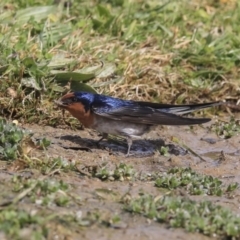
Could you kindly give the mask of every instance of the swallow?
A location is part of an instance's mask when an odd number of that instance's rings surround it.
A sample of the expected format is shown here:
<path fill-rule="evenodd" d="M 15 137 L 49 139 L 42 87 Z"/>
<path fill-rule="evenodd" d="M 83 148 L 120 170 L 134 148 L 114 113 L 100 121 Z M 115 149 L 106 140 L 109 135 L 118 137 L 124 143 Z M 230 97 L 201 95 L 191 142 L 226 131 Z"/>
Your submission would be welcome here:
<path fill-rule="evenodd" d="M 139 137 L 148 132 L 154 127 L 158 125 L 189 125 L 202 124 L 210 121 L 210 118 L 189 118 L 181 116 L 182 115 L 193 112 L 193 111 L 220 105 L 222 102 L 213 102 L 197 104 L 182 105 L 162 104 L 149 102 L 125 100 L 108 96 L 86 92 L 72 92 L 65 95 L 55 102 L 59 107 L 70 112 L 71 115 L 79 120 L 84 127 L 94 129 L 101 133 L 102 137 L 99 141 L 99 143 L 102 139 L 107 138 L 108 134 L 115 135 L 119 135 L 125 137 L 128 145 L 127 156 L 129 155 L 132 144 L 132 139 Z"/>

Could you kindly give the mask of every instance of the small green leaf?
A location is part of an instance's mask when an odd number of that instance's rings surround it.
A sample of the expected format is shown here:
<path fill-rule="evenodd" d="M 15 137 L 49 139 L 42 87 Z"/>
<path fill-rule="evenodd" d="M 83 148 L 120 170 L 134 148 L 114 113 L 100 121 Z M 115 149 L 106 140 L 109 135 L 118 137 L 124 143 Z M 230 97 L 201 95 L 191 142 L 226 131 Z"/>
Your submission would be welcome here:
<path fill-rule="evenodd" d="M 67 84 L 70 81 L 77 81 L 84 82 L 92 79 L 96 76 L 95 75 L 94 73 L 85 74 L 77 72 L 66 72 L 53 70 L 52 69 L 51 74 L 55 76 L 55 78 L 56 82 L 61 83 Z"/>
<path fill-rule="evenodd" d="M 100 16 L 107 17 L 107 18 L 111 16 L 111 14 L 109 10 L 107 8 L 100 4 L 97 5 L 97 9 L 98 11 Z"/>
<path fill-rule="evenodd" d="M 111 76 L 116 70 L 116 65 L 111 63 L 106 63 L 108 64 L 104 64 L 103 67 L 96 72 L 96 77 L 101 78 L 103 78 Z"/>
<path fill-rule="evenodd" d="M 136 26 L 137 23 L 136 20 L 134 20 L 127 29 L 124 35 L 124 38 L 127 39 L 131 38 L 133 36 Z"/>
<path fill-rule="evenodd" d="M 41 139 L 38 143 L 39 146 L 45 149 L 49 146 L 50 146 L 51 142 L 51 141 L 45 138 Z"/>
<path fill-rule="evenodd" d="M 58 6 L 40 6 L 36 7 L 31 7 L 23 9 L 17 11 L 15 18 L 18 25 L 21 25 L 28 22 L 31 17 L 34 17 L 34 20 L 38 22 L 46 18 L 52 13 L 56 13 L 58 8 L 56 7 Z"/>
<path fill-rule="evenodd" d="M 63 38 L 64 37 L 71 33 L 72 29 L 71 25 L 70 24 L 60 23 L 53 23 L 55 24 L 50 24 L 46 26 L 45 27 L 41 35 L 40 34 L 40 39 L 43 43 L 44 44 L 53 45 Z"/>
<path fill-rule="evenodd" d="M 103 24 L 102 22 L 94 18 L 92 18 L 93 29 L 95 29 L 95 30 L 101 27 Z"/>
<path fill-rule="evenodd" d="M 56 84 L 53 84 L 51 88 L 53 91 L 57 92 L 61 92 L 61 93 L 65 91 L 65 88 Z"/>
<path fill-rule="evenodd" d="M 6 65 L 0 66 L 0 73 L 1 75 L 7 70 L 9 65 L 8 64 Z"/>
<path fill-rule="evenodd" d="M 37 82 L 35 78 L 31 77 L 32 78 L 22 78 L 21 83 L 22 85 L 27 87 L 32 88 L 39 91 L 41 90 L 41 88 Z"/>
<path fill-rule="evenodd" d="M 37 67 L 37 65 L 32 57 L 26 57 L 22 62 L 25 66 L 25 67 L 29 68 L 33 67 Z"/>
<path fill-rule="evenodd" d="M 67 58 L 62 54 L 57 54 L 55 55 L 54 55 L 50 62 L 47 64 L 48 68 L 53 69 L 59 69 L 75 62 L 76 62 L 76 60 L 71 58 Z"/>
<path fill-rule="evenodd" d="M 70 87 L 71 85 L 71 90 L 76 91 L 82 91 L 94 93 L 97 93 L 95 89 L 88 85 L 83 83 L 74 81 L 75 82 L 71 82 Z"/>

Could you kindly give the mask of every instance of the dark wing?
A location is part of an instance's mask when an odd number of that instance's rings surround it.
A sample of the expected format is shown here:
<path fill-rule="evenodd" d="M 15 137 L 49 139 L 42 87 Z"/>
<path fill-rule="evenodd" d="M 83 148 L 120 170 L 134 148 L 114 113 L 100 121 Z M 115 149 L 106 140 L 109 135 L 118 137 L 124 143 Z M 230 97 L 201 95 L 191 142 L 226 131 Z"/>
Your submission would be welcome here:
<path fill-rule="evenodd" d="M 184 112 L 184 107 L 180 106 L 181 111 L 174 110 L 177 108 L 177 105 L 173 105 L 169 108 L 165 108 L 159 109 L 147 106 L 147 105 L 136 102 L 137 103 L 132 103 L 128 105 L 115 108 L 111 108 L 106 111 L 101 108 L 92 106 L 92 111 L 97 115 L 111 119 L 125 121 L 135 123 L 147 124 L 152 125 L 189 125 L 205 123 L 212 119 L 206 118 L 194 118 L 196 119 L 182 117 L 177 115 L 173 114 L 173 112 Z M 190 107 L 186 108 L 186 110 Z"/>
<path fill-rule="evenodd" d="M 194 111 L 211 107 L 216 106 L 222 105 L 224 103 L 222 102 L 214 102 L 197 104 L 181 105 L 163 104 L 147 102 L 135 102 L 137 103 L 141 106 L 145 106 L 149 107 L 166 112 L 175 114 L 180 115 L 190 113 Z"/>

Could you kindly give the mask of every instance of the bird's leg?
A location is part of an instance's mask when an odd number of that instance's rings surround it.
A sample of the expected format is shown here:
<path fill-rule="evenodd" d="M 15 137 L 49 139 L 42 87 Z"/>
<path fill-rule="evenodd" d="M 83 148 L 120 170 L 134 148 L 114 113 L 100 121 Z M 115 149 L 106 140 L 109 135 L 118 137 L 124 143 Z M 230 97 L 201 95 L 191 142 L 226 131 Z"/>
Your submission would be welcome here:
<path fill-rule="evenodd" d="M 102 133 L 102 136 L 97 142 L 98 145 L 103 139 L 107 139 L 108 138 L 108 134 L 106 133 Z"/>
<path fill-rule="evenodd" d="M 126 157 L 130 155 L 130 151 L 132 144 L 132 138 L 128 136 L 127 138 L 128 150 L 126 156 Z"/>

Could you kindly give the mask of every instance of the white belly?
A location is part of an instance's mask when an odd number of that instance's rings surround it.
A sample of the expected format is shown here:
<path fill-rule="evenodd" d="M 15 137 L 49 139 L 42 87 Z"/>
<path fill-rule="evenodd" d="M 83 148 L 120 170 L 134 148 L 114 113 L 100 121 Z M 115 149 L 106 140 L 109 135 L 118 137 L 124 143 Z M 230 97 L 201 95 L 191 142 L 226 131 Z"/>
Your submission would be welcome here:
<path fill-rule="evenodd" d="M 132 123 L 121 121 L 108 119 L 103 117 L 98 116 L 92 128 L 100 132 L 101 133 L 106 133 L 114 135 L 118 135 L 134 137 L 138 137 L 151 130 L 151 126 L 142 124 Z"/>

